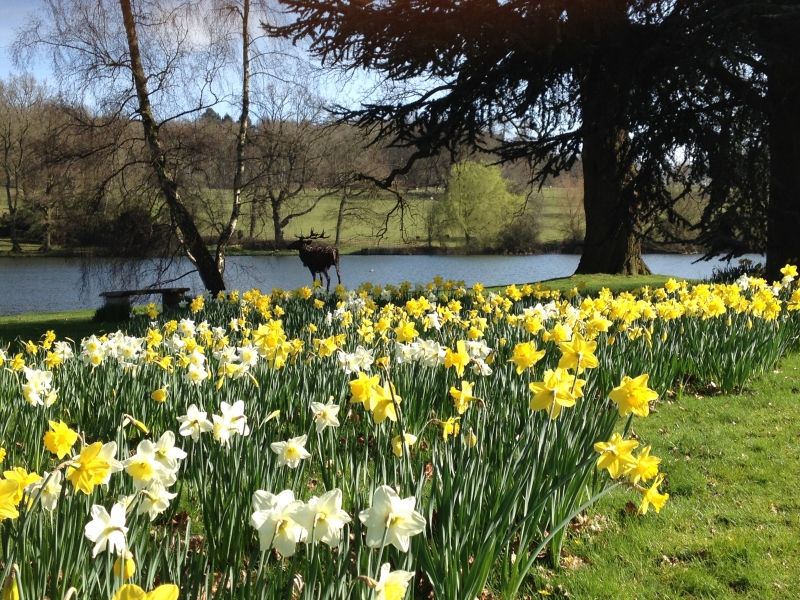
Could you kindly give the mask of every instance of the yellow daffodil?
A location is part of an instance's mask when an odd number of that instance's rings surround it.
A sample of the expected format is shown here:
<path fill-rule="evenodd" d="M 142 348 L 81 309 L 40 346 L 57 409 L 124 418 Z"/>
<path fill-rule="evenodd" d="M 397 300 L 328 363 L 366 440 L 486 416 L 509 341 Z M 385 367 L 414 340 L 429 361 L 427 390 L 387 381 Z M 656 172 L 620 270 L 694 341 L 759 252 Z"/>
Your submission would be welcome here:
<path fill-rule="evenodd" d="M 157 402 L 162 403 L 166 401 L 167 397 L 167 387 L 169 386 L 165 386 L 154 391 L 153 391 L 151 395 L 151 399 Z"/>
<path fill-rule="evenodd" d="M 562 352 L 562 356 L 559 361 L 558 367 L 564 369 L 573 369 L 578 374 L 582 373 L 584 369 L 591 369 L 599 366 L 599 362 L 594 354 L 597 344 L 596 342 L 592 341 L 587 342 L 580 333 L 576 333 L 571 341 L 559 343 L 559 348 Z"/>
<path fill-rule="evenodd" d="M 121 471 L 124 466 L 114 458 L 116 451 L 116 442 L 105 443 L 97 442 L 83 448 L 81 454 L 72 461 L 67 473 L 67 479 L 72 482 L 75 488 L 86 494 L 91 494 L 95 486 L 106 482 L 111 473 Z"/>
<path fill-rule="evenodd" d="M 454 353 L 449 347 L 446 350 L 444 365 L 447 368 L 454 367 L 459 377 L 463 376 L 464 370 L 470 361 L 470 357 L 466 350 L 466 343 L 462 340 L 458 340 L 456 346 L 457 350 Z"/>
<path fill-rule="evenodd" d="M 454 400 L 454 405 L 459 414 L 463 414 L 469 407 L 469 403 L 476 398 L 472 394 L 474 383 L 462 380 L 460 390 L 454 386 L 451 386 L 450 393 Z"/>
<path fill-rule="evenodd" d="M 118 556 L 115 561 L 113 567 L 113 571 L 116 577 L 120 578 L 124 581 L 130 579 L 136 573 L 136 564 L 134 560 L 133 555 L 129 550 L 125 550 L 122 556 Z"/>
<path fill-rule="evenodd" d="M 171 584 L 165 584 L 159 586 L 150 592 L 146 592 L 141 588 L 133 584 L 124 584 L 114 595 L 112 600 L 178 600 L 179 596 L 179 590 L 178 586 Z"/>
<path fill-rule="evenodd" d="M 516 345 L 514 349 L 513 355 L 509 362 L 513 362 L 516 366 L 517 374 L 522 374 L 526 369 L 531 368 L 545 356 L 545 350 L 536 350 L 535 342 L 524 342 Z"/>
<path fill-rule="evenodd" d="M 14 371 L 20 371 L 24 369 L 26 365 L 22 353 L 18 353 L 10 362 L 10 368 Z"/>
<path fill-rule="evenodd" d="M 440 425 L 442 426 L 442 433 L 443 441 L 447 442 L 448 437 L 457 435 L 460 431 L 460 426 L 458 422 L 460 418 L 458 417 L 452 417 L 444 421 L 440 421 Z"/>
<path fill-rule="evenodd" d="M 24 491 L 27 486 L 41 480 L 41 476 L 34 472 L 28 473 L 23 467 L 15 467 L 14 469 L 5 471 L 2 473 L 7 481 L 15 481 L 20 485 L 12 500 L 14 504 L 19 504 L 22 500 L 24 495 Z"/>
<path fill-rule="evenodd" d="M 414 323 L 406 320 L 401 320 L 398 325 L 394 330 L 396 334 L 398 342 L 404 343 L 413 341 L 419 334 L 415 327 Z"/>
<path fill-rule="evenodd" d="M 649 402 L 658 398 L 658 393 L 652 390 L 647 387 L 649 376 L 647 373 L 634 378 L 627 376 L 623 377 L 621 385 L 613 389 L 608 397 L 618 405 L 619 415 L 624 417 L 631 413 L 641 417 L 647 417 L 649 414 Z"/>
<path fill-rule="evenodd" d="M 397 422 L 396 406 L 402 402 L 402 398 L 397 394 L 392 383 L 387 382 L 382 386 L 373 386 L 374 396 L 374 405 L 372 409 L 373 418 L 376 424 L 380 424 L 387 418 L 393 422 Z"/>
<path fill-rule="evenodd" d="M 404 436 L 399 435 L 394 437 L 392 441 L 392 450 L 396 457 L 402 457 L 403 453 L 403 447 L 405 446 L 410 447 L 415 444 L 418 438 L 412 434 L 406 433 L 402 435 Z"/>
<path fill-rule="evenodd" d="M 374 388 L 379 386 L 380 375 L 368 376 L 364 371 L 358 372 L 357 379 L 349 381 L 351 393 L 351 403 L 363 403 L 366 410 L 373 410 L 375 402 L 375 395 Z"/>
<path fill-rule="evenodd" d="M 192 300 L 190 305 L 190 309 L 193 314 L 198 312 L 204 308 L 205 302 L 205 298 L 201 295 L 196 297 Z"/>
<path fill-rule="evenodd" d="M 661 459 L 650 455 L 651 446 L 645 446 L 635 458 L 635 464 L 627 468 L 624 474 L 629 476 L 631 482 L 635 484 L 642 480 L 646 481 L 657 476 Z"/>
<path fill-rule="evenodd" d="M 63 422 L 47 421 L 52 429 L 45 433 L 43 441 L 46 449 L 60 459 L 69 454 L 72 448 L 79 437 L 77 433 L 71 429 Z"/>
<path fill-rule="evenodd" d="M 545 371 L 543 381 L 529 384 L 530 389 L 534 395 L 531 399 L 529 407 L 533 410 L 546 410 L 552 419 L 558 418 L 562 407 L 573 407 L 577 399 L 583 395 L 582 389 L 585 381 L 581 379 L 577 379 L 566 370 L 561 368 Z"/>
<path fill-rule="evenodd" d="M 658 488 L 663 482 L 663 475 L 659 475 L 656 479 L 651 487 L 643 491 L 643 498 L 640 506 L 638 510 L 638 514 L 646 514 L 651 503 L 657 513 L 659 513 L 670 496 L 666 493 L 662 494 L 658 492 Z"/>
<path fill-rule="evenodd" d="M 640 444 L 634 440 L 624 440 L 619 433 L 614 433 L 608 442 L 598 442 L 594 444 L 594 450 L 600 454 L 597 463 L 598 470 L 607 469 L 610 475 L 614 480 L 618 478 L 638 463 L 631 453 Z"/>
<path fill-rule="evenodd" d="M 18 566 L 14 565 L 10 574 L 0 592 L 0 600 L 20 600 L 19 589 L 15 572 Z"/>
<path fill-rule="evenodd" d="M 20 489 L 20 482 L 16 480 L 0 480 L 0 522 L 6 519 L 16 519 L 19 515 L 16 506 L 19 502 L 14 499 L 22 493 Z"/>

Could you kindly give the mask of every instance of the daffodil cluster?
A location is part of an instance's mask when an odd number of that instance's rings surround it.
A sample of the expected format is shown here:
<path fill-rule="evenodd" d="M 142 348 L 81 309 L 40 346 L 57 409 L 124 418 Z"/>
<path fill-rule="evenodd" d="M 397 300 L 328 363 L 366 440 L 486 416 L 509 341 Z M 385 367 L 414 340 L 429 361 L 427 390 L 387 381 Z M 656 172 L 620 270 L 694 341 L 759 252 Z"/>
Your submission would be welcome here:
<path fill-rule="evenodd" d="M 71 580 L 64 585 L 86 586 L 88 596 L 150 597 L 141 587 L 163 573 L 180 573 L 187 595 L 201 597 L 209 590 L 228 589 L 268 598 L 300 597 L 304 589 L 332 597 L 360 593 L 362 598 L 403 598 L 416 571 L 439 597 L 475 597 L 482 593 L 486 574 L 502 560 L 503 549 L 515 544 L 534 557 L 549 543 L 551 556 L 558 556 L 564 532 L 555 526 L 585 503 L 586 478 L 599 468 L 601 488 L 622 485 L 641 493 L 640 513 L 664 508 L 670 484 L 649 444 L 629 436 L 631 419 L 647 417 L 663 392 L 687 375 L 727 392 L 771 365 L 800 331 L 795 313 L 800 307 L 795 268 L 787 267 L 779 283 L 746 276 L 731 284 L 691 284 L 670 280 L 663 288 L 585 297 L 576 289 L 562 294 L 539 285 L 509 286 L 500 292 L 439 278 L 427 285 L 339 287 L 330 295 L 317 288 L 198 295 L 178 311 L 146 305 L 119 331 L 71 342 L 52 333 L 0 349 L 0 390 L 8 401 L 0 405 L 0 462 L 5 461 L 0 486 L 0 521 L 6 521 L 0 564 L 19 564 L 24 597 L 49 597 L 51 589 L 30 572 L 30 565 Z M 51 540 L 68 530 L 77 545 L 66 555 L 48 551 Z M 103 570 L 90 557 L 112 554 Z"/>

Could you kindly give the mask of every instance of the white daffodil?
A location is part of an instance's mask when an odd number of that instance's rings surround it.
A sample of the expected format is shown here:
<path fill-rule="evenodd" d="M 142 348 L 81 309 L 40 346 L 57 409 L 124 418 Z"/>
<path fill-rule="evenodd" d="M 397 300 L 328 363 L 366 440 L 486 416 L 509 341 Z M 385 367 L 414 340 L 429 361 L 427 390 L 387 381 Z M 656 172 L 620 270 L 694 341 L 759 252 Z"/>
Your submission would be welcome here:
<path fill-rule="evenodd" d="M 126 548 L 126 541 L 125 536 L 128 530 L 125 524 L 126 507 L 118 503 L 112 507 L 110 516 L 103 505 L 93 505 L 91 511 L 93 520 L 86 524 L 84 531 L 86 537 L 95 544 L 92 553 L 92 557 L 96 557 L 99 552 L 106 550 L 120 555 Z"/>
<path fill-rule="evenodd" d="M 175 437 L 174 433 L 170 431 L 165 431 L 156 443 L 154 447 L 156 460 L 169 472 L 176 472 L 180 466 L 180 461 L 186 459 L 187 453 L 180 448 L 175 447 Z"/>
<path fill-rule="evenodd" d="M 278 456 L 278 466 L 288 465 L 291 469 L 299 466 L 301 461 L 312 456 L 304 447 L 307 440 L 307 435 L 297 437 L 292 438 L 284 442 L 275 442 L 271 444 L 271 448 Z"/>
<path fill-rule="evenodd" d="M 291 513 L 292 518 L 308 532 L 308 537 L 313 539 L 314 543 L 322 542 L 332 547 L 339 545 L 342 527 L 351 521 L 349 514 L 341 508 L 342 502 L 342 493 L 340 489 L 334 489 L 318 497 L 312 497 L 309 502 L 298 507 Z"/>
<path fill-rule="evenodd" d="M 209 374 L 205 367 L 192 364 L 188 365 L 185 376 L 185 382 L 199 385 L 208 378 Z"/>
<path fill-rule="evenodd" d="M 109 483 L 111 475 L 123 470 L 124 466 L 120 461 L 116 460 L 117 448 L 116 442 L 109 442 L 103 445 L 95 460 L 107 463 L 108 467 L 104 477 L 100 484 L 105 486 Z"/>
<path fill-rule="evenodd" d="M 243 436 L 249 435 L 250 430 L 247 424 L 247 418 L 244 414 L 244 401 L 238 400 L 232 406 L 223 401 L 220 407 L 221 415 L 212 415 L 214 436 L 224 447 L 228 444 L 231 436 L 238 433 Z"/>
<path fill-rule="evenodd" d="M 404 552 L 408 551 L 411 536 L 421 533 L 425 529 L 426 521 L 421 514 L 414 510 L 416 500 L 413 496 L 402 500 L 391 487 L 384 485 L 376 489 L 373 496 L 371 507 L 359 513 L 359 519 L 367 528 L 366 542 L 369 547 L 378 548 L 385 542 L 394 546 Z"/>
<path fill-rule="evenodd" d="M 24 371 L 27 381 L 22 387 L 24 397 L 27 402 L 34 406 L 51 405 L 55 400 L 54 396 L 50 402 L 47 393 L 51 391 L 53 373 L 50 371 L 46 371 L 25 367 Z"/>
<path fill-rule="evenodd" d="M 380 578 L 374 590 L 376 594 L 375 600 L 392 600 L 404 598 L 410 581 L 413 579 L 415 573 L 402 570 L 391 571 L 390 563 L 386 563 L 381 566 L 380 573 Z"/>
<path fill-rule="evenodd" d="M 221 364 L 236 363 L 239 359 L 237 354 L 237 350 L 235 347 L 227 346 L 227 345 L 216 351 L 212 354 Z"/>
<path fill-rule="evenodd" d="M 258 363 L 259 355 L 258 351 L 251 343 L 244 346 L 237 348 L 238 358 L 242 365 L 246 365 L 250 367 L 254 366 Z"/>
<path fill-rule="evenodd" d="M 438 342 L 434 340 L 427 340 L 423 339 L 418 342 L 419 351 L 420 355 L 419 360 L 424 366 L 433 368 L 443 365 L 446 357 L 446 349 Z"/>
<path fill-rule="evenodd" d="M 53 352 L 64 362 L 73 357 L 74 353 L 72 347 L 69 342 L 63 341 L 58 341 L 54 343 Z"/>
<path fill-rule="evenodd" d="M 201 351 L 199 347 L 195 347 L 191 353 L 188 357 L 190 365 L 193 365 L 199 368 L 204 368 L 206 360 L 205 355 Z"/>
<path fill-rule="evenodd" d="M 177 494 L 168 492 L 164 486 L 160 481 L 155 481 L 149 486 L 140 492 L 143 498 L 137 509 L 137 514 L 142 514 L 147 513 L 152 522 L 159 514 L 164 512 L 169 506 L 170 501 L 177 496 Z"/>
<path fill-rule="evenodd" d="M 62 475 L 61 471 L 56 471 L 52 473 L 44 472 L 42 479 L 30 484 L 25 490 L 28 497 L 33 498 L 39 493 L 41 505 L 45 510 L 52 511 L 55 509 L 62 490 Z"/>
<path fill-rule="evenodd" d="M 178 330 L 182 336 L 185 338 L 194 337 L 196 329 L 194 321 L 189 319 L 182 319 L 178 325 Z"/>
<path fill-rule="evenodd" d="M 317 402 L 312 402 L 310 408 L 313 413 L 317 434 L 329 426 L 337 428 L 340 424 L 337 415 L 341 407 L 333 402 L 333 396 L 328 403 L 324 404 Z"/>
<path fill-rule="evenodd" d="M 171 351 L 176 353 L 181 351 L 185 347 L 186 343 L 176 332 L 170 338 L 165 341 L 165 346 Z"/>
<path fill-rule="evenodd" d="M 180 424 L 179 433 L 183 436 L 191 436 L 194 441 L 198 441 L 202 433 L 208 432 L 213 430 L 213 423 L 207 419 L 207 413 L 199 410 L 194 403 L 187 408 L 187 414 L 178 418 Z"/>
<path fill-rule="evenodd" d="M 148 486 L 154 481 L 161 481 L 168 473 L 165 467 L 157 460 L 155 447 L 151 441 L 147 440 L 143 440 L 138 444 L 136 454 L 122 462 L 126 472 L 132 477 L 137 490 Z"/>
<path fill-rule="evenodd" d="M 397 364 L 409 363 L 417 360 L 420 354 L 419 346 L 417 342 L 413 342 L 409 344 L 404 344 L 400 342 L 395 342 L 395 360 Z"/>
<path fill-rule="evenodd" d="M 81 346 L 82 352 L 89 354 L 93 354 L 97 353 L 104 354 L 105 350 L 104 343 L 98 339 L 94 334 L 82 341 Z"/>
<path fill-rule="evenodd" d="M 477 375 L 484 376 L 488 376 L 492 374 L 492 369 L 483 359 L 477 358 L 473 360 L 471 370 Z"/>
<path fill-rule="evenodd" d="M 294 554 L 297 543 L 305 540 L 307 531 L 290 517 L 292 512 L 304 504 L 299 501 L 295 500 L 292 490 L 286 490 L 277 495 L 261 490 L 254 492 L 252 499 L 254 512 L 251 517 L 250 523 L 258 532 L 261 552 L 273 547 L 283 556 L 288 557 Z"/>

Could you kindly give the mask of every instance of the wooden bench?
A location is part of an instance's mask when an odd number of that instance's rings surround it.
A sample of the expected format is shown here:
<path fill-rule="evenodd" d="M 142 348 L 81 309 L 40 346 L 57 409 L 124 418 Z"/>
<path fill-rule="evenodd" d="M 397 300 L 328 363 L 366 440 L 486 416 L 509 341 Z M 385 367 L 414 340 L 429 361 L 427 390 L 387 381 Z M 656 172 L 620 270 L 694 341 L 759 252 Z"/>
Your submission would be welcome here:
<path fill-rule="evenodd" d="M 173 309 L 179 307 L 180 302 L 184 300 L 184 295 L 191 289 L 187 287 L 179 288 L 160 288 L 133 290 L 109 291 L 101 293 L 100 296 L 105 298 L 105 306 L 124 307 L 130 310 L 131 304 L 130 298 L 133 296 L 144 295 L 161 294 L 163 307 Z"/>

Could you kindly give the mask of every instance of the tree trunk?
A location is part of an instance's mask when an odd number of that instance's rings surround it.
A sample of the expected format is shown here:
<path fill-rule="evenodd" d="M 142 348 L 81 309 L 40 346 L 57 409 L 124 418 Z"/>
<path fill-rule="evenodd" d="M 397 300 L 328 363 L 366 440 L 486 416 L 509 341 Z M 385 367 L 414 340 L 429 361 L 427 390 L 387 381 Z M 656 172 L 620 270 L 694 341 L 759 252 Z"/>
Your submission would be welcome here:
<path fill-rule="evenodd" d="M 136 91 L 145 140 L 150 152 L 150 162 L 170 210 L 171 216 L 177 228 L 176 232 L 186 251 L 188 257 L 196 267 L 206 289 L 215 294 L 225 289 L 224 281 L 215 259 L 206 246 L 188 210 L 181 200 L 177 184 L 167 171 L 166 157 L 159 139 L 158 128 L 152 113 L 147 85 L 142 63 L 130 0 L 119 0 L 121 8 L 131 61 L 131 69 Z"/>
<path fill-rule="evenodd" d="M 16 253 L 23 252 L 18 239 L 16 224 L 17 214 L 17 195 L 12 193 L 11 186 L 11 173 L 9 167 L 9 155 L 10 149 L 8 144 L 4 144 L 4 161 L 5 183 L 8 210 L 9 214 L 9 234 L 12 247 L 11 252 Z"/>
<path fill-rule="evenodd" d="M 584 248 L 576 274 L 602 273 L 635 275 L 651 273 L 641 256 L 641 242 L 637 235 L 636 207 L 626 200 L 625 186 L 630 170 L 624 163 L 626 132 L 618 126 L 619 93 L 614 83 L 609 80 L 604 69 L 594 66 L 589 68 L 581 84 L 581 93 L 583 128 L 583 143 L 582 158 L 584 177 L 584 203 L 586 231 Z"/>
<path fill-rule="evenodd" d="M 787 264 L 800 265 L 800 43 L 795 32 L 784 32 L 780 39 L 783 53 L 773 55 L 768 73 L 768 91 L 767 96 L 769 116 L 770 176 L 770 191 L 767 220 L 767 254 L 766 275 L 768 281 L 780 280 L 782 276 L 779 270 Z"/>
<path fill-rule="evenodd" d="M 338 246 L 340 242 L 342 226 L 343 224 L 345 209 L 346 204 L 348 195 L 346 186 L 342 193 L 337 218 L 335 237 L 334 245 Z"/>
<path fill-rule="evenodd" d="M 265 201 L 263 197 L 260 197 L 258 191 L 256 190 L 253 195 L 250 209 L 249 238 L 253 240 L 256 236 L 258 225 L 264 209 Z"/>
<path fill-rule="evenodd" d="M 43 241 L 41 246 L 39 249 L 40 252 L 48 252 L 52 249 L 51 242 L 51 211 L 53 209 L 49 206 L 44 206 L 42 210 L 44 215 L 44 226 Z"/>
<path fill-rule="evenodd" d="M 281 217 L 280 209 L 282 202 L 280 196 L 276 197 L 270 194 L 270 198 L 272 213 L 274 239 L 277 246 L 281 246 L 285 243 L 284 232 L 284 226 Z"/>
<path fill-rule="evenodd" d="M 250 91 L 250 63 L 249 52 L 250 48 L 249 25 L 249 13 L 250 5 L 249 0 L 243 0 L 242 19 L 242 110 L 239 122 L 239 130 L 237 136 L 236 161 L 233 185 L 233 201 L 231 214 L 228 224 L 222 232 L 218 241 L 216 253 L 217 267 L 220 273 L 224 275 L 225 263 L 225 251 L 235 229 L 240 215 L 242 200 L 241 196 L 244 178 L 245 156 L 245 149 L 247 142 L 247 134 L 249 119 Z"/>

